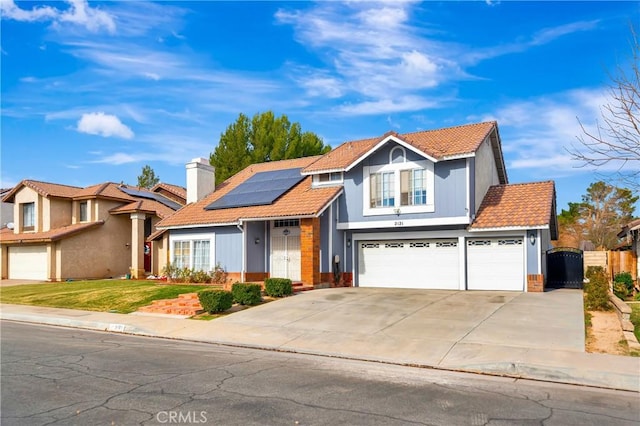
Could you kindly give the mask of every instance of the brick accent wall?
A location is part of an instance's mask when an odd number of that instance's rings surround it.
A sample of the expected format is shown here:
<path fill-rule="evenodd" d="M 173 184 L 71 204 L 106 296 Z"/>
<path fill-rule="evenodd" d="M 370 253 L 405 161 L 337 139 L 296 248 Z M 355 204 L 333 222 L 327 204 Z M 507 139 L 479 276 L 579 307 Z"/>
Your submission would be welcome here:
<path fill-rule="evenodd" d="M 334 281 L 334 273 L 321 273 L 321 283 L 330 283 L 330 287 L 348 287 L 352 286 L 351 273 L 342 272 L 339 282 L 338 281 L 337 286 Z"/>
<path fill-rule="evenodd" d="M 305 218 L 300 220 L 301 242 L 301 281 L 305 284 L 313 285 L 320 283 L 320 218 Z"/>
<path fill-rule="evenodd" d="M 527 277 L 527 292 L 544 292 L 544 275 L 540 274 L 529 274 Z"/>

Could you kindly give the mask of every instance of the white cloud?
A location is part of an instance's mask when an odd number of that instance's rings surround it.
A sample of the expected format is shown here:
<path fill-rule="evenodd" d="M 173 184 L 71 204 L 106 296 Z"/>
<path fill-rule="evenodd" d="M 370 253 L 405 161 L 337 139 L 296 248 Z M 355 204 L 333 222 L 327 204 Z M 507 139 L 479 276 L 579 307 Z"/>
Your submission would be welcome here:
<path fill-rule="evenodd" d="M 108 137 L 115 136 L 126 139 L 131 139 L 134 135 L 133 131 L 127 126 L 121 122 L 117 116 L 106 114 L 102 112 L 94 113 L 83 114 L 77 125 L 77 131 L 84 133 Z"/>
<path fill-rule="evenodd" d="M 550 177 L 564 176 L 574 173 L 582 173 L 593 169 L 582 164 L 573 159 L 569 151 L 581 147 L 578 139 L 583 133 L 580 122 L 590 131 L 595 131 L 596 122 L 601 116 L 601 106 L 609 101 L 605 89 L 579 89 L 507 104 L 493 114 L 480 118 L 484 120 L 497 120 L 501 130 L 504 154 L 508 169 L 517 170 L 517 169 L 542 170 Z M 621 164 L 612 162 L 599 170 L 603 172 L 617 171 Z"/>
<path fill-rule="evenodd" d="M 124 164 L 133 163 L 139 161 L 141 158 L 129 154 L 123 153 L 116 153 L 105 157 L 98 160 L 93 161 L 93 163 L 97 163 L 115 165 L 120 165 Z"/>
<path fill-rule="evenodd" d="M 116 25 L 112 16 L 106 12 L 97 8 L 91 8 L 88 4 L 87 0 L 66 0 L 70 7 L 66 10 L 62 10 L 48 6 L 35 7 L 29 10 L 19 8 L 13 0 L 1 0 L 0 5 L 0 9 L 3 19 L 9 19 L 28 22 L 41 21 L 51 21 L 54 26 L 58 27 L 63 23 L 71 23 L 83 27 L 92 32 L 97 32 L 103 29 L 110 33 L 114 33 L 116 29 Z"/>
<path fill-rule="evenodd" d="M 160 76 L 156 73 L 148 72 L 144 72 L 143 75 L 147 78 L 155 81 L 159 81 L 160 80 Z"/>
<path fill-rule="evenodd" d="M 342 113 L 358 115 L 372 115 L 393 112 L 401 112 L 421 110 L 438 107 L 438 102 L 417 96 L 403 96 L 399 97 L 389 98 L 372 101 L 366 101 L 354 104 L 344 104 L 338 109 Z"/>

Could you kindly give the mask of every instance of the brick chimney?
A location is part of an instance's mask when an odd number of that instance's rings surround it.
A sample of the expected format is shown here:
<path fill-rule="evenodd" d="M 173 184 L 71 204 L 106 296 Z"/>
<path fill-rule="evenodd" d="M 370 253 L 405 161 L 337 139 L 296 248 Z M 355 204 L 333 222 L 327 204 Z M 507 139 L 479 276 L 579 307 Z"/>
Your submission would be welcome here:
<path fill-rule="evenodd" d="M 186 164 L 186 172 L 187 204 L 199 201 L 211 193 L 215 190 L 215 168 L 209 164 L 207 160 L 203 158 L 196 158 Z"/>

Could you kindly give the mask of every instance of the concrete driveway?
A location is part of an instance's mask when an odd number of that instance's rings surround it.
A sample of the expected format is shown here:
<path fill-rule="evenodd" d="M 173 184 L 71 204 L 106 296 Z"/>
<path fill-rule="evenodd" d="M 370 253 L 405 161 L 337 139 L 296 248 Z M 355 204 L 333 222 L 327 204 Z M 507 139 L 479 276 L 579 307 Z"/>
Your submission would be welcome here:
<path fill-rule="evenodd" d="M 544 293 L 531 293 L 484 291 L 455 291 L 357 288 L 314 290 L 229 315 L 212 322 L 206 329 L 222 341 L 233 341 L 241 338 L 246 343 L 294 351 L 388 361 L 444 366 L 465 363 L 465 359 L 488 363 L 495 359 L 512 359 L 516 361 L 535 355 L 535 351 L 584 352 L 584 329 L 582 291 L 576 290 L 557 290 Z"/>

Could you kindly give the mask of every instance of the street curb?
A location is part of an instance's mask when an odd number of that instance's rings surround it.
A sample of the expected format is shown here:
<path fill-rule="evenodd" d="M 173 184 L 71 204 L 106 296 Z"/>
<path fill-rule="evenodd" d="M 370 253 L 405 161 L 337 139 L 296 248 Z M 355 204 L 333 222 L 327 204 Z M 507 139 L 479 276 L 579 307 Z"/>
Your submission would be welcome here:
<path fill-rule="evenodd" d="M 325 353 L 273 346 L 242 343 L 217 340 L 208 340 L 178 337 L 170 337 L 126 324 L 78 320 L 25 314 L 9 313 L 2 312 L 0 319 L 10 321 L 81 329 L 95 331 L 192 342 L 242 348 L 334 358 L 438 370 L 494 376 L 551 383 L 582 386 L 586 387 L 640 393 L 640 378 L 636 375 L 594 372 L 588 380 L 582 375 L 581 379 L 575 378 L 581 374 L 569 374 L 578 370 L 571 368 L 555 368 L 547 366 L 514 362 L 493 362 L 451 366 L 445 366 L 395 361 L 383 358 L 369 357 L 348 356 L 335 353 Z M 612 381 L 619 385 L 611 385 Z"/>

